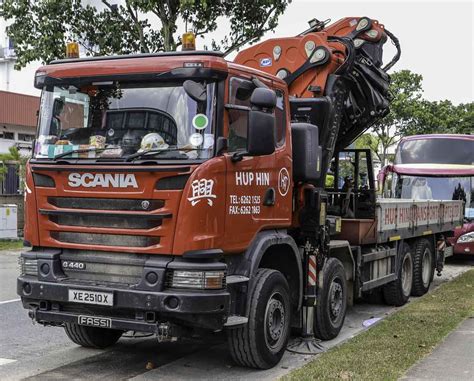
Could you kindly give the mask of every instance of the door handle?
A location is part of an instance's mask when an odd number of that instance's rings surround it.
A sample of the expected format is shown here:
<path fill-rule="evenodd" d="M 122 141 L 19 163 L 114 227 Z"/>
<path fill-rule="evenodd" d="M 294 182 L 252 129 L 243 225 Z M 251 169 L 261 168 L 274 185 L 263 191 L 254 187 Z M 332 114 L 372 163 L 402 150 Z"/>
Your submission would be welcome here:
<path fill-rule="evenodd" d="M 266 206 L 273 206 L 275 203 L 275 190 L 273 187 L 266 189 L 263 201 L 263 205 Z"/>

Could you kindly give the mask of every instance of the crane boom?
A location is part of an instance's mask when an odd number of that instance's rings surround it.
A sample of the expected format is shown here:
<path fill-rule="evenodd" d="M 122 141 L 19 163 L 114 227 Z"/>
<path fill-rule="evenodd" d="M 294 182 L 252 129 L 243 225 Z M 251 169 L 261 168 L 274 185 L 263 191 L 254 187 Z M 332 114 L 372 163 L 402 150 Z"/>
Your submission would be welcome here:
<path fill-rule="evenodd" d="M 235 62 L 267 72 L 284 80 L 288 85 L 291 107 L 291 117 L 293 121 L 313 123 L 319 127 L 321 144 L 323 150 L 322 173 L 325 173 L 334 152 L 346 147 L 378 120 L 384 117 L 389 111 L 390 96 L 389 91 L 390 76 L 386 73 L 400 58 L 400 46 L 397 38 L 376 20 L 365 17 L 347 17 L 329 25 L 329 21 L 311 20 L 309 29 L 294 37 L 276 38 L 267 40 L 241 51 L 235 58 Z M 383 47 L 390 37 L 398 52 L 386 66 L 382 66 Z"/>

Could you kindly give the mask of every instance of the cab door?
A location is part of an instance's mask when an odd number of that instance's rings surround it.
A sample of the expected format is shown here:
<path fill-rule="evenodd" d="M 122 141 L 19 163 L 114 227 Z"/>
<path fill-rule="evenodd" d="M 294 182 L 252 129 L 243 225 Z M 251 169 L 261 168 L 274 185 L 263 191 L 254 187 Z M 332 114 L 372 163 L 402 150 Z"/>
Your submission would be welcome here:
<path fill-rule="evenodd" d="M 244 108 L 251 108 L 250 99 L 252 91 L 255 87 L 250 81 L 237 77 L 232 77 L 229 82 L 229 102 L 227 110 L 228 128 L 228 151 L 225 155 L 226 159 L 226 198 L 225 241 L 226 249 L 230 251 L 240 251 L 246 249 L 256 234 L 261 230 L 268 228 L 274 228 L 278 223 L 278 216 L 281 212 L 276 211 L 282 200 L 281 193 L 289 197 L 290 201 L 285 203 L 291 205 L 290 178 L 291 168 L 282 170 L 277 163 L 282 150 L 276 149 L 273 154 L 261 156 L 243 156 L 241 160 L 235 160 L 234 154 L 245 151 L 247 142 L 248 112 Z M 281 176 L 285 177 L 282 184 L 285 188 L 282 192 L 282 185 L 279 186 Z"/>

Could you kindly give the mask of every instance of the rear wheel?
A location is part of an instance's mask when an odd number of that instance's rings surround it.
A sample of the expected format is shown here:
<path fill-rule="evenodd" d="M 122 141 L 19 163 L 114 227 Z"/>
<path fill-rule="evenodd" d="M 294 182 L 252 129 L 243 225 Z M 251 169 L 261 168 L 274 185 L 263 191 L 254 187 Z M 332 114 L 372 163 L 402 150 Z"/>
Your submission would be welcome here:
<path fill-rule="evenodd" d="M 411 292 L 413 281 L 413 260 L 409 244 L 403 243 L 401 249 L 400 259 L 398 271 L 398 279 L 385 285 L 383 289 L 385 301 L 388 305 L 400 306 L 404 305 L 408 300 Z"/>
<path fill-rule="evenodd" d="M 284 276 L 278 271 L 270 269 L 259 269 L 256 274 L 255 285 L 250 296 L 249 322 L 243 327 L 228 330 L 228 343 L 233 360 L 238 364 L 243 366 L 261 369 L 267 369 L 276 365 L 284 354 L 290 334 L 290 321 L 291 311 L 290 307 L 289 286 Z"/>
<path fill-rule="evenodd" d="M 119 340 L 122 335 L 123 331 L 117 330 L 83 326 L 73 323 L 66 323 L 64 327 L 66 333 L 70 340 L 79 345 L 86 347 L 103 349 L 113 345 Z"/>
<path fill-rule="evenodd" d="M 411 294 L 415 296 L 420 296 L 426 294 L 430 286 L 433 279 L 435 267 L 434 264 L 434 257 L 431 244 L 425 239 L 416 240 L 414 247 L 413 266 L 413 284 Z"/>
<path fill-rule="evenodd" d="M 344 267 L 338 259 L 334 258 L 329 258 L 326 262 L 320 274 L 323 280 L 322 288 L 318 289 L 318 299 L 315 309 L 314 332 L 316 337 L 325 340 L 329 340 L 335 338 L 339 333 L 344 323 L 347 305 L 347 290 Z"/>

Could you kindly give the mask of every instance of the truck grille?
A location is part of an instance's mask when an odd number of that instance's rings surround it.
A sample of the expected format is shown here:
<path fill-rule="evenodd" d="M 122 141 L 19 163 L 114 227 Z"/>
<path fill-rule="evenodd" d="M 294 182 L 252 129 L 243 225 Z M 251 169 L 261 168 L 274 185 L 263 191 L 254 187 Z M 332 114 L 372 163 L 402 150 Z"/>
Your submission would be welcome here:
<path fill-rule="evenodd" d="M 78 209 L 108 210 L 125 211 L 151 211 L 164 207 L 164 200 L 125 199 L 88 198 L 58 197 L 48 197 L 48 203 L 59 208 Z M 145 208 L 143 207 L 149 205 Z"/>
<path fill-rule="evenodd" d="M 71 250 L 65 249 L 61 255 L 61 260 L 63 271 L 69 280 L 77 280 L 89 282 L 96 282 L 129 285 L 137 284 L 140 282 L 146 260 L 148 256 L 143 255 L 120 253 L 105 253 L 97 251 L 89 251 Z M 84 269 L 78 269 L 66 267 L 63 264 L 68 261 L 84 263 Z"/>
<path fill-rule="evenodd" d="M 114 246 L 137 247 L 147 247 L 159 244 L 161 239 L 157 237 L 144 236 L 117 234 L 83 233 L 79 232 L 51 232 L 51 236 L 58 241 L 66 243 L 86 244 L 90 244 L 102 246 Z"/>
<path fill-rule="evenodd" d="M 50 214 L 49 217 L 50 221 L 60 225 L 93 227 L 108 228 L 137 229 L 149 229 L 157 227 L 162 224 L 162 217 L 158 216 L 155 218 L 141 218 L 141 216 L 126 216 L 122 215 L 116 216 L 112 214 L 91 215 L 67 214 L 60 214 L 56 215 Z"/>

